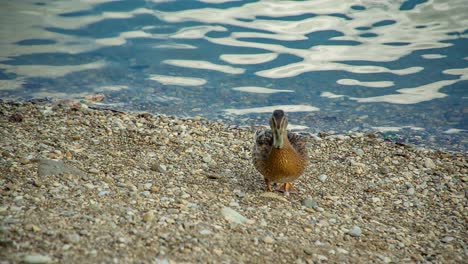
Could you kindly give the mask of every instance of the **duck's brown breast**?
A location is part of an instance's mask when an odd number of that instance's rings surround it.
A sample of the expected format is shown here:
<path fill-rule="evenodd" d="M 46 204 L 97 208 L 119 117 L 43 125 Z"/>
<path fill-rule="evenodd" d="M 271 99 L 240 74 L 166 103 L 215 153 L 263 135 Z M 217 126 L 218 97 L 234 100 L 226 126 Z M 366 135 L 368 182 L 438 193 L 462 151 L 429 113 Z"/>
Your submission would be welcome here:
<path fill-rule="evenodd" d="M 292 148 L 292 146 L 288 145 L 281 149 L 272 148 L 269 156 L 266 161 L 264 175 L 267 179 L 277 182 L 290 182 L 296 180 L 304 171 L 306 164 L 305 160 Z"/>

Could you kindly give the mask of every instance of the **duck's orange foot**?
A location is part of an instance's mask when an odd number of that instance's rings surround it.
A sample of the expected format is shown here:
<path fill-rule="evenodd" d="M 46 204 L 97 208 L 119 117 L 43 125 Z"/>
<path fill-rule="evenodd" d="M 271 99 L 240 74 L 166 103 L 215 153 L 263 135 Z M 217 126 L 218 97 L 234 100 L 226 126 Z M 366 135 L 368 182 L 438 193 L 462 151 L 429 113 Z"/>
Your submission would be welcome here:
<path fill-rule="evenodd" d="M 291 193 L 296 193 L 298 192 L 296 188 L 290 183 L 282 183 L 278 188 L 277 186 L 276 191 L 284 193 L 285 195 L 289 195 Z"/>

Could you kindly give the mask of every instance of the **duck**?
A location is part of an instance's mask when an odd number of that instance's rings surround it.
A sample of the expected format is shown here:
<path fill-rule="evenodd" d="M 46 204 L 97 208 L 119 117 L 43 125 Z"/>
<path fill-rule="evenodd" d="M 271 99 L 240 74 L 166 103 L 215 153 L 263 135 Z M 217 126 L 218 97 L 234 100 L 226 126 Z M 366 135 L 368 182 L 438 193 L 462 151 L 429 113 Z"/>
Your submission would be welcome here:
<path fill-rule="evenodd" d="M 291 132 L 287 130 L 288 123 L 288 119 L 283 109 L 274 110 L 269 120 L 270 129 L 260 129 L 255 132 L 254 139 L 254 144 L 252 152 L 252 158 L 255 169 L 263 176 L 267 191 L 272 192 L 271 183 L 280 184 L 274 191 L 282 192 L 286 195 L 297 192 L 292 182 L 298 179 L 304 172 L 308 164 L 308 156 L 306 144 L 307 140 L 299 135 Z"/>

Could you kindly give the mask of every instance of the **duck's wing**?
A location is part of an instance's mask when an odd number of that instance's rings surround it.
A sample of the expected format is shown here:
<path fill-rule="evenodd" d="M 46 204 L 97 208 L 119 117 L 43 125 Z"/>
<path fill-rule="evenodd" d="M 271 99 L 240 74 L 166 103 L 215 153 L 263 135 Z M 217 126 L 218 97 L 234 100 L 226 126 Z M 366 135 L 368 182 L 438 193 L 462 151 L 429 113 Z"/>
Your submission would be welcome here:
<path fill-rule="evenodd" d="M 254 161 L 254 163 L 259 160 L 266 160 L 271 150 L 273 143 L 273 135 L 271 130 L 267 129 L 260 129 L 262 130 L 257 130 L 254 136 L 254 144 L 252 153 Z"/>
<path fill-rule="evenodd" d="M 307 141 L 306 138 L 295 133 L 288 131 L 288 138 L 291 144 L 294 148 L 299 154 L 300 155 L 305 158 L 308 156 L 307 151 L 306 145 Z"/>

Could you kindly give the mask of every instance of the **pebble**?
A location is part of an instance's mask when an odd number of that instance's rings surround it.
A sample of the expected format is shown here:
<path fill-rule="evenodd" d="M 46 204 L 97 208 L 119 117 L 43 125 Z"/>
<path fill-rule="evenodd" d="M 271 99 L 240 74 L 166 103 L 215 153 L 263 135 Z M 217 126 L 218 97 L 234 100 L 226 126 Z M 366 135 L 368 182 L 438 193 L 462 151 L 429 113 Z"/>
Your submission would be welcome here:
<path fill-rule="evenodd" d="M 234 190 L 234 194 L 238 197 L 241 198 L 245 197 L 245 192 L 243 192 L 239 190 Z"/>
<path fill-rule="evenodd" d="M 200 234 L 205 235 L 211 235 L 213 232 L 211 230 L 207 229 L 203 229 L 199 231 Z"/>
<path fill-rule="evenodd" d="M 110 191 L 106 190 L 104 191 L 102 191 L 98 193 L 98 196 L 102 197 L 107 195 L 110 194 Z"/>
<path fill-rule="evenodd" d="M 153 211 L 149 211 L 143 214 L 143 221 L 146 222 L 150 222 L 155 218 L 154 215 Z"/>
<path fill-rule="evenodd" d="M 71 243 L 79 243 L 80 241 L 80 236 L 78 234 L 74 233 L 75 234 L 70 234 L 66 236 L 66 241 L 70 242 Z"/>
<path fill-rule="evenodd" d="M 96 174 L 94 175 L 99 174 L 99 170 L 95 168 L 92 168 L 88 171 L 92 174 Z"/>
<path fill-rule="evenodd" d="M 275 242 L 274 238 L 271 237 L 271 236 L 267 236 L 263 238 L 263 241 L 267 244 L 273 244 Z"/>
<path fill-rule="evenodd" d="M 221 210 L 221 214 L 223 215 L 225 219 L 231 222 L 239 224 L 244 224 L 246 223 L 248 219 L 236 211 L 228 207 L 223 207 Z"/>
<path fill-rule="evenodd" d="M 415 194 L 415 189 L 412 187 L 407 190 L 407 195 L 410 195 L 411 196 Z"/>
<path fill-rule="evenodd" d="M 70 249 L 72 246 L 69 244 L 64 244 L 62 247 L 62 251 L 66 251 Z"/>
<path fill-rule="evenodd" d="M 127 185 L 128 190 L 131 192 L 137 192 L 138 190 L 138 188 L 134 185 L 130 183 L 130 184 Z"/>
<path fill-rule="evenodd" d="M 48 256 L 46 255 L 32 254 L 30 255 L 26 255 L 23 260 L 25 262 L 23 263 L 34 264 L 40 264 L 47 263 L 51 262 L 51 258 Z"/>
<path fill-rule="evenodd" d="M 432 159 L 428 158 L 424 158 L 424 167 L 429 169 L 433 169 L 436 168 L 436 165 Z"/>
<path fill-rule="evenodd" d="M 302 203 L 306 208 L 313 208 L 313 209 L 318 207 L 318 203 L 311 197 L 309 196 L 305 198 Z"/>
<path fill-rule="evenodd" d="M 84 187 L 90 190 L 94 189 L 96 187 L 91 183 L 86 183 L 85 182 Z"/>
<path fill-rule="evenodd" d="M 303 249 L 304 253 L 308 254 L 306 255 L 310 255 L 314 254 L 315 250 L 311 247 L 307 247 Z"/>
<path fill-rule="evenodd" d="M 344 135 L 340 135 L 342 134 L 336 136 L 337 141 L 338 140 L 341 140 L 342 141 L 346 139 L 346 136 Z"/>
<path fill-rule="evenodd" d="M 203 162 L 207 163 L 211 163 L 212 161 L 212 160 L 211 156 L 207 154 L 208 155 L 203 156 L 202 161 L 203 159 Z"/>
<path fill-rule="evenodd" d="M 341 248 L 337 248 L 336 251 L 337 253 L 344 254 L 349 254 L 349 251 L 345 249 Z"/>
<path fill-rule="evenodd" d="M 360 237 L 362 233 L 361 228 L 359 226 L 355 225 L 348 231 L 348 234 L 353 237 Z"/>
<path fill-rule="evenodd" d="M 15 204 L 19 206 L 23 204 L 24 200 L 24 197 L 22 196 L 15 196 L 14 199 Z"/>
<path fill-rule="evenodd" d="M 387 174 L 391 171 L 389 167 L 388 166 L 384 166 L 379 168 L 379 172 L 383 174 Z"/>
<path fill-rule="evenodd" d="M 385 263 L 389 263 L 393 261 L 388 257 L 383 255 L 378 254 L 377 256 Z"/>
<path fill-rule="evenodd" d="M 64 162 L 47 159 L 40 159 L 39 161 L 38 174 L 41 178 L 51 176 L 58 176 L 64 174 L 70 174 L 82 177 L 87 177 L 86 173 L 70 165 L 69 165 L 62 163 Z"/>
<path fill-rule="evenodd" d="M 353 152 L 359 156 L 363 156 L 364 155 L 364 151 L 361 149 L 356 149 L 352 150 L 355 151 Z"/>
<path fill-rule="evenodd" d="M 150 191 L 144 191 L 140 193 L 141 196 L 146 197 L 150 197 L 151 193 Z"/>
<path fill-rule="evenodd" d="M 318 177 L 318 178 L 321 182 L 325 182 L 327 178 L 327 177 L 328 176 L 323 174 Z"/>
<path fill-rule="evenodd" d="M 162 173 L 166 172 L 167 170 L 167 166 L 162 164 L 158 164 L 160 165 L 157 165 L 157 171 L 161 172 Z"/>
<path fill-rule="evenodd" d="M 165 258 L 156 258 L 154 262 L 156 264 L 170 264 L 172 263 L 169 259 Z"/>
<path fill-rule="evenodd" d="M 445 243 L 449 243 L 453 241 L 455 238 L 450 236 L 446 236 L 442 238 L 441 241 Z"/>

